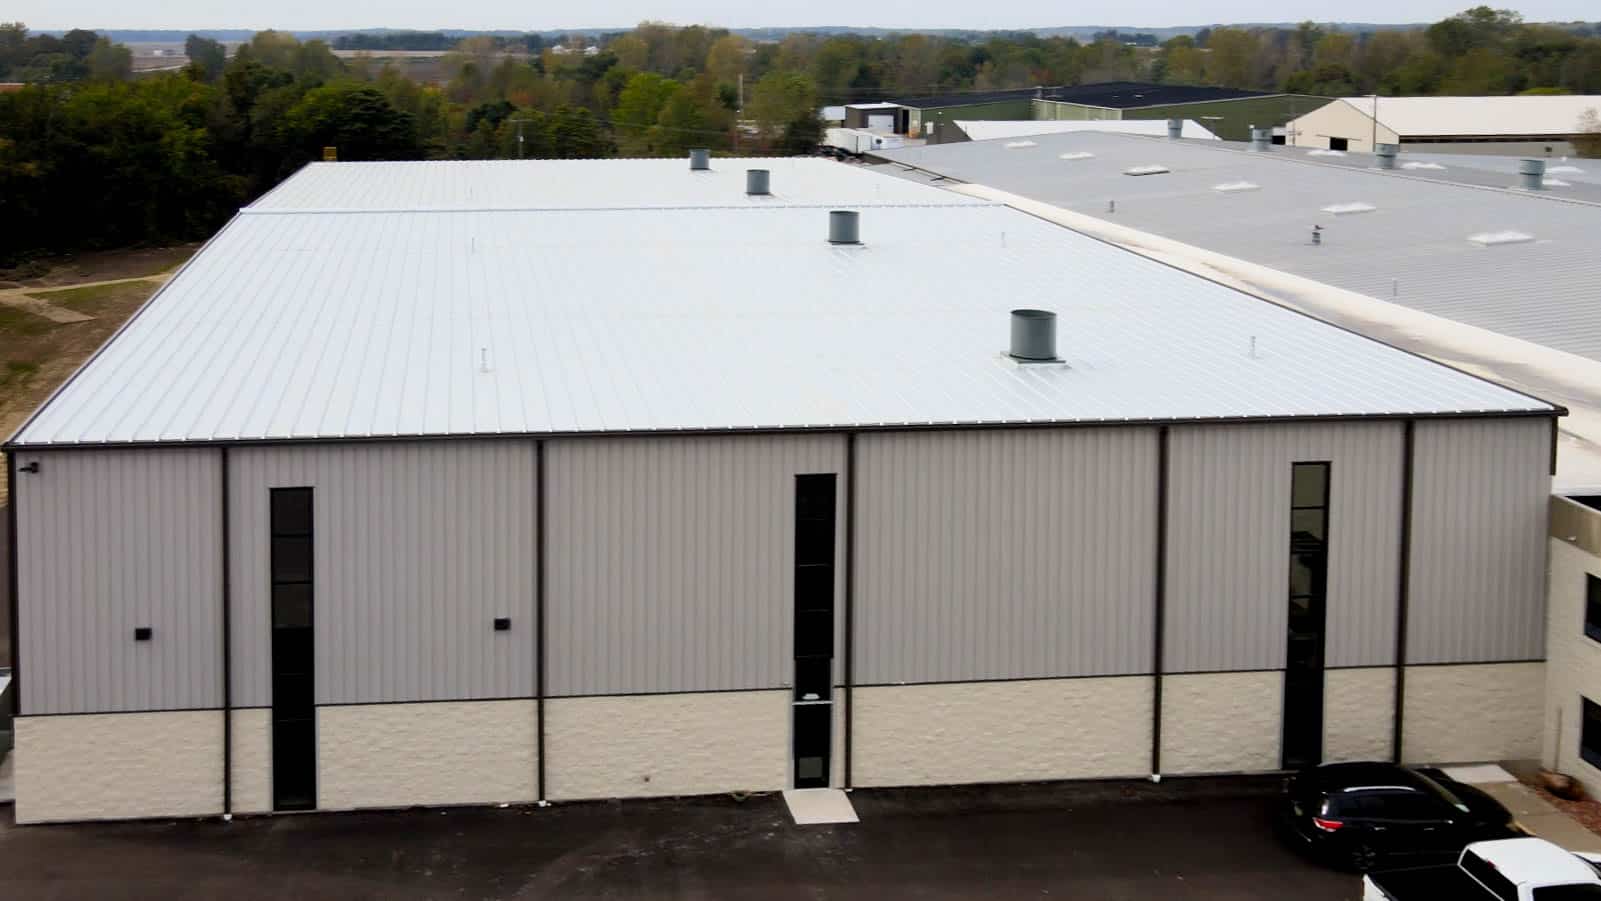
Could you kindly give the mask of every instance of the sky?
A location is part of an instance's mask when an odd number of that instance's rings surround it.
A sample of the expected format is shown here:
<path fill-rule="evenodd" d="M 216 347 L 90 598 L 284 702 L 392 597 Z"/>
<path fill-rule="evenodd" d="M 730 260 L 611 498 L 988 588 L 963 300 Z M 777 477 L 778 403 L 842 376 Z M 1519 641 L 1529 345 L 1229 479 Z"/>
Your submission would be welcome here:
<path fill-rule="evenodd" d="M 130 3 L 125 0 L 6 0 L 0 20 L 23 22 L 33 28 L 217 29 L 222 28 L 313 30 L 380 27 L 539 30 L 561 28 L 628 26 L 647 19 L 738 27 L 814 25 L 992 29 L 1080 25 L 1156 26 L 1259 21 L 1330 20 L 1385 23 L 1435 21 L 1477 4 L 1480 0 L 1283 0 L 1079 0 L 1016 0 L 997 6 L 971 0 L 578 0 L 562 3 L 515 0 L 387 0 L 381 4 L 356 0 L 278 0 L 244 3 L 237 0 L 160 0 Z M 1515 8 L 1531 21 L 1601 19 L 1601 5 L 1595 0 L 1498 0 L 1489 5 Z"/>

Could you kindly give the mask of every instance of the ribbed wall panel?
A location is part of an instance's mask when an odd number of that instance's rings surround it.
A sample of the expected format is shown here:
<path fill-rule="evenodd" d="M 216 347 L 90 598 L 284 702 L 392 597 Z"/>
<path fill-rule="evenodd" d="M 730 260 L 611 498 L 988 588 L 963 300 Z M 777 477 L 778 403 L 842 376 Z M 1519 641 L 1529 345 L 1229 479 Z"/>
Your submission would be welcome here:
<path fill-rule="evenodd" d="M 1326 641 L 1327 666 L 1391 665 L 1394 661 L 1405 425 L 1390 423 L 1173 427 L 1170 437 L 1171 462 L 1165 639 L 1166 669 L 1175 673 L 1283 668 L 1286 649 L 1292 463 L 1331 462 Z"/>
<path fill-rule="evenodd" d="M 39 461 L 39 473 L 19 473 L 13 496 L 17 502 L 21 656 L 26 675 L 20 682 L 23 714 L 40 714 L 207 708 L 221 704 L 221 532 L 219 456 L 217 450 L 153 449 L 18 454 L 19 466 Z M 150 641 L 134 641 L 134 629 L 147 626 L 154 630 Z"/>
<path fill-rule="evenodd" d="M 577 439 L 547 443 L 548 687 L 553 696 L 777 688 L 791 680 L 795 474 L 838 472 L 840 536 L 845 515 L 844 436 L 771 436 L 738 437 Z M 837 577 L 836 599 L 842 599 L 842 575 Z M 837 542 L 837 560 L 843 557 L 843 539 Z"/>
<path fill-rule="evenodd" d="M 1408 663 L 1476 662 L 1543 659 L 1547 548 L 1545 539 L 1551 486 L 1549 467 L 1551 431 L 1548 419 L 1488 419 L 1421 423 L 1417 426 L 1413 526 L 1414 551 L 1408 627 Z"/>
<path fill-rule="evenodd" d="M 1156 429 L 1100 429 L 900 433 L 859 436 L 857 452 L 858 503 L 856 617 L 856 680 L 864 684 L 1149 673 L 1152 657 L 1158 443 Z"/>
<path fill-rule="evenodd" d="M 314 490 L 316 702 L 326 704 L 525 697 L 534 694 L 535 628 L 535 444 L 531 441 L 460 441 L 255 448 L 230 450 L 235 705 L 254 706 L 270 704 L 269 489 L 310 485 Z M 511 617 L 510 631 L 492 631 L 494 617 Z"/>

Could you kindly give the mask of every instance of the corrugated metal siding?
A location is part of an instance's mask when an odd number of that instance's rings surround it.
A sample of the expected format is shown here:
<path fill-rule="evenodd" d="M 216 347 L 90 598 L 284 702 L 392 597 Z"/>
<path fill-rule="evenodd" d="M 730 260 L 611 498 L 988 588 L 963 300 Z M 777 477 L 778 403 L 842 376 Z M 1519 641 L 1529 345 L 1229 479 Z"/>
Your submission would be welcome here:
<path fill-rule="evenodd" d="M 19 475 L 13 496 L 18 506 L 19 622 L 26 677 L 20 681 L 24 714 L 77 713 L 218 707 L 221 702 L 221 534 L 219 453 L 215 450 L 161 449 L 18 454 L 19 466 L 38 460 L 41 472 Z M 151 641 L 134 642 L 135 627 L 152 627 Z"/>
<path fill-rule="evenodd" d="M 857 450 L 858 489 L 856 619 L 856 679 L 865 684 L 1118 674 L 1150 672 L 1153 628 L 1157 429 L 1121 429 L 903 433 L 859 436 Z"/>
<path fill-rule="evenodd" d="M 1170 436 L 1168 599 L 1165 639 L 1166 666 L 1169 671 L 1216 671 L 1279 668 L 1285 665 L 1291 463 L 1331 461 L 1330 549 L 1325 659 L 1330 667 L 1393 664 L 1399 555 L 1404 426 L 1398 422 L 1300 425 L 1175 427 Z"/>
<path fill-rule="evenodd" d="M 317 703 L 332 704 L 531 696 L 534 691 L 535 629 L 535 446 L 532 441 L 446 442 L 237 449 L 230 451 L 235 702 L 239 707 L 270 704 L 269 488 L 313 486 Z M 511 631 L 493 632 L 492 620 L 499 615 L 512 618 Z"/>
<path fill-rule="evenodd" d="M 747 437 L 579 439 L 547 443 L 548 688 L 554 696 L 776 688 L 791 681 L 795 474 L 839 472 L 839 524 L 842 537 L 845 510 L 844 436 L 751 436 Z M 842 575 L 839 570 L 835 598 L 842 598 Z"/>
<path fill-rule="evenodd" d="M 1416 431 L 1411 586 L 1408 628 L 1408 663 L 1477 662 L 1544 658 L 1546 539 L 1549 496 L 1550 422 L 1541 420 L 1466 420 L 1418 424 Z"/>

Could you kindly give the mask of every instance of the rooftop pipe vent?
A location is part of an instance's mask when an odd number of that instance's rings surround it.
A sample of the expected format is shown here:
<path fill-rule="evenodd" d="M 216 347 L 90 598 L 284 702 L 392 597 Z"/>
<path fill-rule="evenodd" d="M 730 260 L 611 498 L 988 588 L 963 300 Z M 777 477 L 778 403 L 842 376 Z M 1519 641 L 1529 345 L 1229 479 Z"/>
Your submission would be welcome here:
<path fill-rule="evenodd" d="M 829 212 L 829 230 L 828 239 L 830 244 L 839 245 L 856 245 L 861 243 L 859 235 L 859 215 L 857 211 L 834 210 Z"/>
<path fill-rule="evenodd" d="M 1537 191 L 1544 189 L 1544 178 L 1546 167 L 1545 161 L 1541 159 L 1524 159 L 1519 162 L 1519 172 L 1523 189 Z"/>
<path fill-rule="evenodd" d="M 690 170 L 694 171 L 702 171 L 710 169 L 710 151 L 706 148 L 696 148 L 689 151 Z"/>
<path fill-rule="evenodd" d="M 1011 312 L 1010 350 L 1009 354 L 1014 360 L 1025 363 L 1059 362 L 1056 352 L 1056 313 L 1049 311 L 1034 309 L 1016 309 Z"/>
<path fill-rule="evenodd" d="M 770 195 L 770 170 L 764 169 L 748 169 L 746 175 L 746 195 Z"/>
<path fill-rule="evenodd" d="M 1252 127 L 1251 132 L 1251 139 L 1250 150 L 1258 152 L 1265 152 L 1270 150 L 1272 145 L 1272 136 L 1271 129 Z"/>
<path fill-rule="evenodd" d="M 1375 151 L 1377 167 L 1381 169 L 1392 170 L 1396 168 L 1396 159 L 1400 151 L 1400 145 L 1391 143 L 1380 143 L 1375 145 Z"/>
<path fill-rule="evenodd" d="M 1167 137 L 1171 140 L 1177 140 L 1182 137 L 1184 120 L 1177 118 L 1169 118 L 1167 121 Z"/>

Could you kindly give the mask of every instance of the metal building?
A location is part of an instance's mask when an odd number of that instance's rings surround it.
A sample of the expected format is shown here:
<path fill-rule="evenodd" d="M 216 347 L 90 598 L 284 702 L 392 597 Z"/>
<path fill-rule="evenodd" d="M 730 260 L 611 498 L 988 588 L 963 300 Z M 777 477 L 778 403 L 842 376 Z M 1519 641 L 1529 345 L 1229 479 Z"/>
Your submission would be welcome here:
<path fill-rule="evenodd" d="M 784 789 L 1265 771 L 1322 760 L 1380 757 L 1436 761 L 1535 756 L 1544 673 L 1545 511 L 1557 407 L 1013 210 L 825 160 L 714 160 L 703 170 L 675 161 L 313 164 L 233 220 L 14 436 L 18 822 L 620 797 Z"/>

